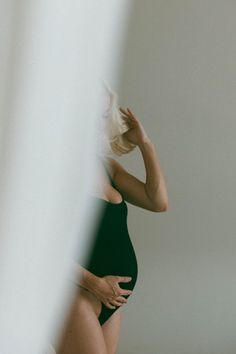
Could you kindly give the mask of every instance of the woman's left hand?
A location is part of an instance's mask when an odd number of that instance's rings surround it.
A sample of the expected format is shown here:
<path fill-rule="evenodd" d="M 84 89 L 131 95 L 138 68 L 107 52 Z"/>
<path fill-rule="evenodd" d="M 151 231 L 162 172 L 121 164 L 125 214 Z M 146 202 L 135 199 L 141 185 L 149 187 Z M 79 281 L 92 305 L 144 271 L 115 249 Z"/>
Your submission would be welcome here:
<path fill-rule="evenodd" d="M 130 142 L 134 144 L 139 145 L 149 140 L 148 136 L 139 120 L 133 113 L 129 108 L 127 108 L 127 112 L 122 108 L 120 106 L 120 110 L 123 114 L 122 118 L 125 119 L 126 122 L 130 128 L 128 131 L 123 134 Z"/>

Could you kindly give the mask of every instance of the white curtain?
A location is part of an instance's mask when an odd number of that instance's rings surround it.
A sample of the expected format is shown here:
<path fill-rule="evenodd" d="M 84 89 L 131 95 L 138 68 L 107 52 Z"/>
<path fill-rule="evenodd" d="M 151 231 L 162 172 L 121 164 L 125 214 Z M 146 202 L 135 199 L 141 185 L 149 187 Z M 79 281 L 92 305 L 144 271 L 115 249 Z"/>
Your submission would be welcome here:
<path fill-rule="evenodd" d="M 1 1 L 0 18 L 1 22 L 0 61 L 1 78 L 0 83 L 0 168 L 0 315 L 0 354 L 30 354 L 45 353 L 51 339 L 60 328 L 71 294 L 69 279 L 71 255 L 84 244 L 90 207 L 87 200 L 87 191 L 96 175 L 95 165 L 91 159 L 94 146 L 95 123 L 102 106 L 102 101 L 99 95 L 100 79 L 104 78 L 114 85 L 119 79 L 119 59 L 131 2 L 126 0 L 119 1 L 109 0 L 96 1 L 90 0 L 82 1 L 76 0 L 64 1 L 40 0 L 34 1 L 24 0 L 20 1 Z"/>

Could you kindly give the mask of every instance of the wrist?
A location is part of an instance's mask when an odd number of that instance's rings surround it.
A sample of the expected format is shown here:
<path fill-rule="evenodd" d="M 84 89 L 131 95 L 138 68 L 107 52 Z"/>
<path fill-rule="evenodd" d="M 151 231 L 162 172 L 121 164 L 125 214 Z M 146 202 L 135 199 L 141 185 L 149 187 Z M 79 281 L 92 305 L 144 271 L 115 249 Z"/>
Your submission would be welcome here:
<path fill-rule="evenodd" d="M 150 146 L 154 146 L 154 145 L 151 140 L 151 139 L 147 137 L 148 138 L 146 138 L 139 143 L 138 146 L 140 149 L 140 150 L 145 149 L 145 148 Z"/>
<path fill-rule="evenodd" d="M 82 271 L 82 276 L 80 281 L 80 285 L 81 285 L 91 292 L 98 287 L 98 286 L 100 279 L 101 278 L 92 273 L 84 269 L 83 273 Z"/>

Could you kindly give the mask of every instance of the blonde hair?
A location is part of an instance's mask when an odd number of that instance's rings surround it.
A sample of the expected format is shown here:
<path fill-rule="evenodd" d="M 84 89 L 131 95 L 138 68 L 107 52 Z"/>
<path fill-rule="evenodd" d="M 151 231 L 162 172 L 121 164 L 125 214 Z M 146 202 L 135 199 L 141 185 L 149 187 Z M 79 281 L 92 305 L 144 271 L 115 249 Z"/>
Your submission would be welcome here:
<path fill-rule="evenodd" d="M 103 157 L 107 157 L 112 155 L 112 153 L 119 156 L 126 154 L 133 150 L 137 145 L 130 142 L 123 134 L 130 129 L 128 125 L 122 116 L 118 106 L 118 96 L 116 92 L 111 89 L 111 88 L 105 80 L 102 80 L 104 96 L 105 100 L 105 104 L 100 124 L 99 149 L 100 153 Z"/>

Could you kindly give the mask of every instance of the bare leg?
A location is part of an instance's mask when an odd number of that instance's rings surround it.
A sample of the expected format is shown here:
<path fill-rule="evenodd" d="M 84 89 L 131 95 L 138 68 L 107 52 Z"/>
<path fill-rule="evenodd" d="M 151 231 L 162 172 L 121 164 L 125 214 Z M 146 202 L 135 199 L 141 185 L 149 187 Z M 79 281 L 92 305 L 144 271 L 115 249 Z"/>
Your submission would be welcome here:
<path fill-rule="evenodd" d="M 101 327 L 103 332 L 108 354 L 116 354 L 118 346 L 119 337 L 120 333 L 121 321 L 123 315 L 121 311 L 121 307 L 115 311 L 112 315 Z"/>
<path fill-rule="evenodd" d="M 56 352 L 58 354 L 108 354 L 101 325 L 98 320 L 98 317 L 100 313 L 102 304 L 92 293 L 80 288 L 79 293 L 72 306 L 61 340 L 59 347 Z"/>

